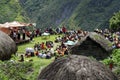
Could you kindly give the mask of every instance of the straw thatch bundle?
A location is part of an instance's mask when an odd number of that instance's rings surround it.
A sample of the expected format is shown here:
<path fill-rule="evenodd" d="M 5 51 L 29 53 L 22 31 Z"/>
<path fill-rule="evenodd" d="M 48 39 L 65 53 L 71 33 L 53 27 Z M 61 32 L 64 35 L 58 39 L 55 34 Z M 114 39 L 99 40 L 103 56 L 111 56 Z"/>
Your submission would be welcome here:
<path fill-rule="evenodd" d="M 11 55 L 16 53 L 17 49 L 16 43 L 6 34 L 4 32 L 0 31 L 0 60 L 7 60 L 11 58 Z"/>
<path fill-rule="evenodd" d="M 38 80 L 118 80 L 118 78 L 107 68 L 101 63 L 90 59 L 84 56 L 72 55 L 65 58 L 62 58 L 58 59 L 49 65 L 45 68 L 43 69 L 38 78 Z"/>

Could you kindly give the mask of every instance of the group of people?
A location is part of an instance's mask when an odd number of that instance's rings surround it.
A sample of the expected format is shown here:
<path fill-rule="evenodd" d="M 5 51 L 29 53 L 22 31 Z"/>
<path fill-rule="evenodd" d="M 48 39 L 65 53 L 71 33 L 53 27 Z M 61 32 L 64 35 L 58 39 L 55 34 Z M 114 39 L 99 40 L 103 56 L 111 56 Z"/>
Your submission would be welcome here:
<path fill-rule="evenodd" d="M 65 34 L 65 35 L 56 37 L 54 42 L 52 41 L 48 41 L 40 43 L 38 42 L 39 43 L 35 43 L 34 48 L 33 47 L 34 51 L 30 53 L 31 52 L 26 53 L 26 55 L 27 57 L 32 56 L 38 56 L 40 58 L 50 59 L 51 57 L 55 56 L 55 60 L 56 59 L 59 57 L 63 57 L 61 56 L 68 55 L 69 53 L 69 47 L 71 46 L 64 44 L 68 41 L 72 41 L 76 43 L 84 37 L 89 33 L 88 31 L 78 30 L 68 30 L 64 27 L 60 28 L 56 28 L 56 33 L 58 34 L 62 33 Z M 107 39 L 111 41 L 113 44 L 113 48 L 120 48 L 120 32 L 116 31 L 118 32 L 111 32 L 110 30 L 106 29 L 102 30 L 98 29 L 95 29 L 94 32 L 95 32 L 102 35 L 103 36 Z M 34 37 L 41 36 L 41 31 L 38 29 L 37 28 L 35 32 L 34 30 Z M 50 35 L 53 34 L 53 30 L 50 26 L 50 28 L 48 28 L 44 31 L 50 33 Z M 54 47 L 54 43 L 59 43 L 55 49 Z M 110 69 L 112 70 L 113 65 L 110 62 Z M 21 56 L 22 58 L 23 61 L 23 56 Z"/>
<path fill-rule="evenodd" d="M 24 28 L 20 28 L 22 29 L 11 30 L 10 35 L 11 38 L 15 41 L 22 40 L 20 39 L 25 40 L 26 36 L 26 33 Z M 21 37 L 22 37 L 22 38 L 21 39 Z"/>
<path fill-rule="evenodd" d="M 36 43 L 35 42 L 34 49 L 35 51 L 42 50 L 49 48 L 52 48 L 54 45 L 52 41 L 45 41 L 47 42 L 38 43 L 40 42 Z"/>
<path fill-rule="evenodd" d="M 52 57 L 54 53 L 53 47 L 54 45 L 52 41 L 45 41 L 47 42 L 43 42 L 39 43 L 40 42 L 36 43 L 35 42 L 34 48 L 27 48 L 26 51 L 25 57 L 26 55 L 26 57 L 30 57 L 37 56 L 41 58 L 45 58 L 48 59 Z"/>
<path fill-rule="evenodd" d="M 69 30 L 71 31 L 67 31 L 64 36 L 61 37 L 61 36 L 56 37 L 55 39 L 55 43 L 60 43 L 60 45 L 56 47 L 55 53 L 56 57 L 56 58 L 61 56 L 68 55 L 69 54 L 69 50 L 71 46 L 75 45 L 80 39 L 81 41 L 81 38 L 86 36 L 88 33 L 87 31 L 79 30 L 75 31 L 73 30 Z M 75 44 L 65 44 L 68 42 L 72 42 Z"/>
<path fill-rule="evenodd" d="M 49 33 L 51 35 L 56 34 L 60 34 L 68 32 L 67 31 L 66 27 L 64 25 L 62 28 L 58 27 L 55 29 L 54 29 L 51 27 L 47 28 L 44 30 L 42 30 L 38 28 L 30 32 L 31 31 L 26 31 L 27 34 L 25 34 L 29 37 L 30 37 L 31 42 L 32 41 L 34 37 L 42 36 L 43 33 Z"/>
<path fill-rule="evenodd" d="M 113 46 L 111 47 L 116 48 L 120 48 L 120 32 L 119 31 L 113 32 L 108 29 L 100 30 L 102 29 L 95 29 L 94 32 L 95 32 L 102 35 L 103 36 L 108 40 L 112 42 Z"/>
<path fill-rule="evenodd" d="M 54 56 L 54 49 L 52 48 L 44 50 L 43 50 L 39 52 L 37 51 L 36 57 L 37 56 L 40 58 L 49 59 Z"/>
<path fill-rule="evenodd" d="M 65 35 L 61 37 L 61 36 L 56 37 L 55 40 L 56 44 L 57 42 L 66 43 L 68 41 L 72 41 L 76 43 L 77 42 L 80 40 L 81 40 L 81 38 L 86 36 L 88 33 L 87 31 L 79 30 L 76 31 L 72 30 L 68 32 L 67 31 Z"/>
<path fill-rule="evenodd" d="M 55 58 L 62 57 L 60 56 L 68 55 L 68 51 L 69 45 L 64 44 L 68 41 L 72 41 L 76 43 L 77 42 L 81 39 L 81 38 L 86 36 L 88 32 L 86 31 L 80 30 L 76 31 L 70 30 L 71 31 L 66 31 L 64 27 L 63 31 L 65 32 L 61 32 L 65 34 L 64 36 L 59 36 L 58 34 L 58 37 L 56 37 L 54 42 L 52 41 L 48 41 L 40 43 L 38 42 L 39 43 L 35 43 L 34 47 L 35 53 L 35 55 L 39 56 L 41 58 L 52 58 L 50 57 L 55 56 Z M 55 47 L 57 48 L 52 48 L 54 47 L 54 43 L 59 43 L 60 44 Z"/>

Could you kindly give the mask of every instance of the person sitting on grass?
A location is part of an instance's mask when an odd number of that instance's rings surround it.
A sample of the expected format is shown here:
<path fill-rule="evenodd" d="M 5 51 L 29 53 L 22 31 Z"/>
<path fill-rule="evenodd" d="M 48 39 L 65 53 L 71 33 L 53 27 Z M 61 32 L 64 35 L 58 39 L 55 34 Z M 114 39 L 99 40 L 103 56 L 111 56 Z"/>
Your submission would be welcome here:
<path fill-rule="evenodd" d="M 45 42 L 42 42 L 41 47 L 41 49 L 46 49 L 46 47 L 44 43 Z"/>
<path fill-rule="evenodd" d="M 42 58 L 43 53 L 42 55 L 43 52 L 44 51 L 38 53 L 38 57 Z"/>
<path fill-rule="evenodd" d="M 39 53 L 38 52 L 38 57 L 45 59 L 46 57 L 46 52 L 41 51 L 43 52 Z"/>
<path fill-rule="evenodd" d="M 64 56 L 64 51 L 59 48 L 57 48 L 55 52 L 55 58 L 56 60 L 59 56 L 60 57 Z"/>
<path fill-rule="evenodd" d="M 22 62 L 24 61 L 24 56 L 23 55 L 19 56 L 21 57 L 21 59 L 17 61 Z"/>
<path fill-rule="evenodd" d="M 50 51 L 47 51 L 46 55 L 46 59 L 50 59 L 51 58 L 51 54 Z"/>

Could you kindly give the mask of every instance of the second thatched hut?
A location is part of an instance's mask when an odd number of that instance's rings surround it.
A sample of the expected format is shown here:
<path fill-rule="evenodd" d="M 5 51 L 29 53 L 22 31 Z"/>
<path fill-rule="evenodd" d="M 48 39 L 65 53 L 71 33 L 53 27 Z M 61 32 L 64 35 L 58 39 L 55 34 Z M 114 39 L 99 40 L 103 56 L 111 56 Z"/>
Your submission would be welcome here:
<path fill-rule="evenodd" d="M 112 44 L 109 40 L 105 39 L 106 38 L 101 35 L 94 32 L 89 32 L 87 36 L 81 39 L 76 45 L 71 48 L 70 47 L 70 52 L 71 54 L 82 55 L 87 56 L 91 56 L 97 59 L 97 60 L 104 59 L 109 56 L 112 50 Z"/>

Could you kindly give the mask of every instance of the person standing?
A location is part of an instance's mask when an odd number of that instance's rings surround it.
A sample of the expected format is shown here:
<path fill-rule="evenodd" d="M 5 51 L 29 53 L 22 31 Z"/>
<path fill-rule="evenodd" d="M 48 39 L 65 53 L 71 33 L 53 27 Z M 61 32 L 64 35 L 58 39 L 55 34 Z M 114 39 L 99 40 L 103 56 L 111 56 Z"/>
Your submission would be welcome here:
<path fill-rule="evenodd" d="M 23 36 L 23 40 L 25 40 L 25 29 L 22 30 Z"/>
<path fill-rule="evenodd" d="M 110 60 L 109 67 L 111 71 L 113 68 L 113 62 L 112 57 L 110 57 Z"/>
<path fill-rule="evenodd" d="M 23 55 L 19 56 L 22 58 L 18 61 L 23 62 L 24 60 L 24 56 Z"/>
<path fill-rule="evenodd" d="M 17 35 L 15 31 L 13 33 L 13 40 L 16 41 L 16 39 Z"/>
<path fill-rule="evenodd" d="M 18 30 L 17 35 L 17 39 L 20 40 L 20 30 Z"/>
<path fill-rule="evenodd" d="M 63 25 L 62 30 L 62 31 L 65 35 L 66 32 L 66 29 Z"/>

